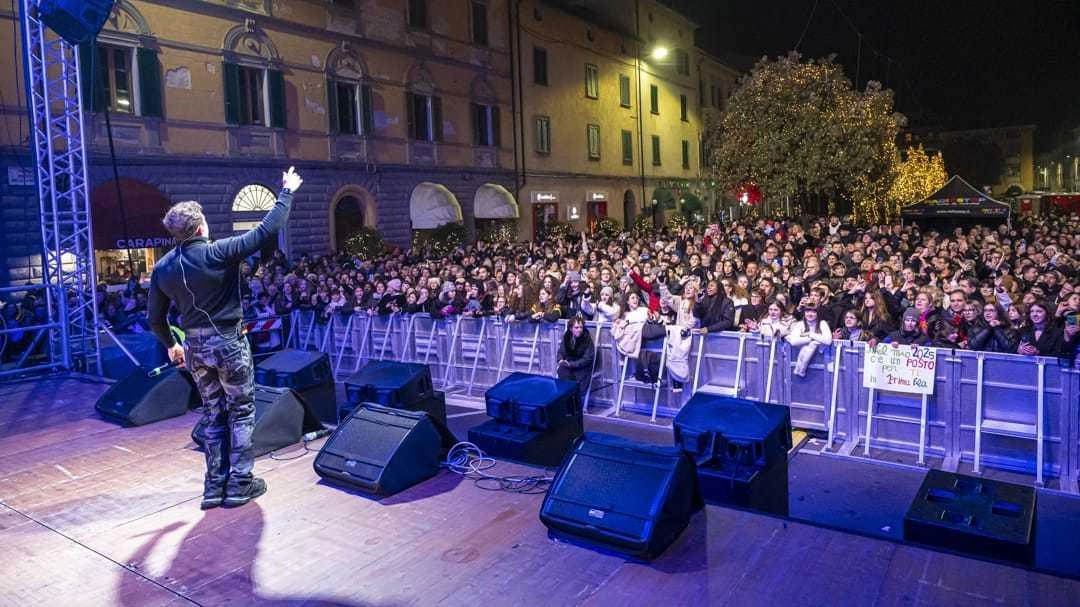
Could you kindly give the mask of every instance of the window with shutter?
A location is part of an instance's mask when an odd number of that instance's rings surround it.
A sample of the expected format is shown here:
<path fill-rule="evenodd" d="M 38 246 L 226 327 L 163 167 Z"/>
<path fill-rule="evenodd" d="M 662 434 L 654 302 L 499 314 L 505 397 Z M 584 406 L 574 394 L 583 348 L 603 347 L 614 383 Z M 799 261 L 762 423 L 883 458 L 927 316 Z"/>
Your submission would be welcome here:
<path fill-rule="evenodd" d="M 592 124 L 587 125 L 587 126 L 587 135 L 588 157 L 591 160 L 600 160 L 600 125 Z"/>
<path fill-rule="evenodd" d="M 551 145 L 550 118 L 546 116 L 537 116 L 535 119 L 536 138 L 535 143 L 536 152 L 540 154 L 549 154 L 551 151 Z"/>
<path fill-rule="evenodd" d="M 139 81 L 138 93 L 139 97 L 139 110 L 141 115 L 149 117 L 163 117 L 162 96 L 161 65 L 156 52 L 151 49 L 139 48 L 136 51 L 136 62 Z"/>
<path fill-rule="evenodd" d="M 585 64 L 585 96 L 591 99 L 597 99 L 599 91 L 598 74 L 598 66 L 591 64 Z"/>

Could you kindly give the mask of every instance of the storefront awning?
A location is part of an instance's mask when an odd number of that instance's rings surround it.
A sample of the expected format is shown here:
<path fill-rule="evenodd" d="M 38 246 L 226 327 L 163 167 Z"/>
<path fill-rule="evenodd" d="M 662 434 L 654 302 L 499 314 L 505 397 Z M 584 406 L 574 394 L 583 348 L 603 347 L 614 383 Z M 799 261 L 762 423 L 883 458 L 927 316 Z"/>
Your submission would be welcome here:
<path fill-rule="evenodd" d="M 519 219 L 519 209 L 512 193 L 500 184 L 486 183 L 479 187 L 474 196 L 474 218 L 479 219 Z"/>
<path fill-rule="evenodd" d="M 452 192 L 443 185 L 429 182 L 422 182 L 415 187 L 410 197 L 410 217 L 413 229 L 435 229 L 447 223 L 462 221 L 462 213 L 460 205 Z"/>
<path fill-rule="evenodd" d="M 170 206 L 169 198 L 154 186 L 134 179 L 120 178 L 119 187 L 123 202 L 123 214 L 120 206 L 116 181 L 111 180 L 97 187 L 92 191 L 90 199 L 94 249 L 98 250 L 137 248 L 168 247 L 174 245 L 174 240 L 161 223 Z"/>

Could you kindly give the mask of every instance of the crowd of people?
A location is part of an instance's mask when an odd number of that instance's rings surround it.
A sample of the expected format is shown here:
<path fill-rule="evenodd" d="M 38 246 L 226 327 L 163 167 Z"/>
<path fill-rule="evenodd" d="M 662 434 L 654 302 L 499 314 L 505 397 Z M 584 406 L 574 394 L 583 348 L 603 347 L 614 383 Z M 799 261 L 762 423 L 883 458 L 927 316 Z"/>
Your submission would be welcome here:
<path fill-rule="evenodd" d="M 241 265 L 244 316 L 252 320 L 309 311 L 323 324 L 336 315 L 424 312 L 435 316 L 497 316 L 508 321 L 548 322 L 575 317 L 613 323 L 623 352 L 638 354 L 640 341 L 721 331 L 750 331 L 787 340 L 800 351 L 797 373 L 818 347 L 839 340 L 908 344 L 1075 359 L 1080 340 L 1080 217 L 1073 214 L 1014 220 L 1013 225 L 970 225 L 942 231 L 897 223 L 856 228 L 836 216 L 795 221 L 754 219 L 638 236 L 625 233 L 606 238 L 582 233 L 555 240 L 508 244 L 474 243 L 441 258 L 426 250 L 391 250 L 378 259 L 361 259 L 343 253 L 287 259 L 280 253 Z M 145 295 L 131 279 L 122 290 L 100 288 L 99 309 L 115 328 L 145 330 Z M 649 379 L 649 364 L 639 365 L 644 379 Z"/>

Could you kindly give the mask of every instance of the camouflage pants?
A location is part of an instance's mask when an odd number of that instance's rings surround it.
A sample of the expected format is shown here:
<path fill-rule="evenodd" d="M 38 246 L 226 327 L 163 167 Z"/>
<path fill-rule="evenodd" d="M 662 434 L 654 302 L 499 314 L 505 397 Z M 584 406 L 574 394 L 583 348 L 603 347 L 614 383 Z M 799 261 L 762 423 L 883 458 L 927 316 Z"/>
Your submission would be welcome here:
<path fill-rule="evenodd" d="M 208 331 L 198 329 L 187 332 L 186 365 L 192 372 L 203 403 L 204 448 L 207 468 L 204 484 L 204 495 L 220 494 L 223 489 L 230 494 L 244 491 L 253 479 L 252 471 L 254 462 L 252 444 L 255 412 L 254 397 L 254 368 L 250 347 L 245 337 L 234 329 L 222 332 L 223 336 L 212 329 Z"/>

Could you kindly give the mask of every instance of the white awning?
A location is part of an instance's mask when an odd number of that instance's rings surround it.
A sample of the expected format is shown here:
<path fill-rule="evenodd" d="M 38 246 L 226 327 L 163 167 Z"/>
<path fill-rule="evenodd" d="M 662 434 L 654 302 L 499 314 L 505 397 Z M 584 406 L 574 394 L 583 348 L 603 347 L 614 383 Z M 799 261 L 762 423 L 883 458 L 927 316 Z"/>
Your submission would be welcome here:
<path fill-rule="evenodd" d="M 474 217 L 478 219 L 519 219 L 519 209 L 512 193 L 500 184 L 487 183 L 480 186 L 477 190 L 474 197 Z"/>
<path fill-rule="evenodd" d="M 443 185 L 429 182 L 422 182 L 415 187 L 410 197 L 410 217 L 413 229 L 434 229 L 451 222 L 462 222 L 462 216 L 461 207 L 453 193 Z"/>

